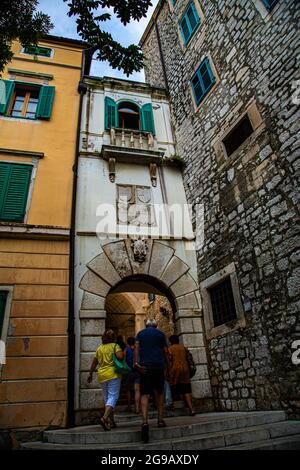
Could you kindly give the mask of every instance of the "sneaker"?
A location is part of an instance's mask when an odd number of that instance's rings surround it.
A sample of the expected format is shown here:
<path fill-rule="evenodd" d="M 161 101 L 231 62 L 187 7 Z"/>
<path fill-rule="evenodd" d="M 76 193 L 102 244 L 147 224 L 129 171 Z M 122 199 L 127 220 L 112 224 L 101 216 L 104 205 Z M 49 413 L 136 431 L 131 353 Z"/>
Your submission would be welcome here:
<path fill-rule="evenodd" d="M 147 424 L 143 424 L 141 430 L 141 439 L 144 443 L 148 443 L 149 441 L 149 425 Z"/>

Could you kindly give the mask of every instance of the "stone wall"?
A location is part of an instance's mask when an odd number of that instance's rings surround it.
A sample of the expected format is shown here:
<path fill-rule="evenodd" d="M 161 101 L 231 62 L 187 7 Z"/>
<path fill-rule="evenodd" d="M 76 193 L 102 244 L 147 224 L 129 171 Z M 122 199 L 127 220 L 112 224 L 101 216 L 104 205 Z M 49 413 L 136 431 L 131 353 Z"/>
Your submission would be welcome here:
<path fill-rule="evenodd" d="M 157 18 L 157 22 L 170 92 L 172 120 L 177 142 L 177 153 L 185 159 L 184 182 L 188 203 L 203 203 L 205 210 L 205 243 L 197 251 L 199 282 L 205 279 L 231 263 L 235 263 L 242 300 L 248 297 L 252 306 L 251 311 L 245 313 L 246 327 L 209 340 L 211 381 L 217 408 L 226 410 L 287 409 L 292 417 L 300 413 L 299 366 L 291 364 L 292 344 L 299 330 L 299 295 L 300 291 L 299 244 L 297 237 L 298 211 L 297 172 L 299 168 L 299 104 L 293 103 L 295 81 L 300 79 L 297 67 L 297 50 L 299 55 L 299 37 L 296 20 L 300 12 L 300 4 L 294 1 L 279 1 L 269 16 L 260 0 L 202 0 L 201 5 L 204 20 L 186 48 L 180 42 L 177 22 L 188 2 L 180 0 L 173 9 L 166 0 Z M 223 155 L 219 139 L 251 104 L 255 106 L 258 126 L 253 136 L 229 158 Z M 217 85 L 196 111 L 192 98 L 189 81 L 200 62 L 209 54 L 219 77 Z M 144 39 L 143 49 L 146 56 L 146 80 L 152 84 L 161 83 L 163 77 L 156 63 L 159 56 L 155 28 Z"/>

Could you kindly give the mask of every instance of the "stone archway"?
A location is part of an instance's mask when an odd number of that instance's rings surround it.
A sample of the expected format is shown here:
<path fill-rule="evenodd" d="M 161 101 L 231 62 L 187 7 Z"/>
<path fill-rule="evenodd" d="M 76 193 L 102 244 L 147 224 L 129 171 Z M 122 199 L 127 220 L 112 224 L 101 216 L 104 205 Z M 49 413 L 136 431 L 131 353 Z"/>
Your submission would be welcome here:
<path fill-rule="evenodd" d="M 81 279 L 79 287 L 84 291 L 80 311 L 80 351 L 76 351 L 80 358 L 80 367 L 78 380 L 79 388 L 79 394 L 77 401 L 77 410 L 87 410 L 98 409 L 100 390 L 96 388 L 96 384 L 86 389 L 85 380 L 88 368 L 86 362 L 91 360 L 92 352 L 88 357 L 84 346 L 89 342 L 89 338 L 102 335 L 106 326 L 106 320 L 105 301 L 108 294 L 113 291 L 118 292 L 119 285 L 134 283 L 136 291 L 139 281 L 143 287 L 148 283 L 155 284 L 156 288 L 170 299 L 174 312 L 175 330 L 180 337 L 182 342 L 191 350 L 197 367 L 197 372 L 192 381 L 193 394 L 195 398 L 211 398 L 211 389 L 207 367 L 207 357 L 204 344 L 201 302 L 197 282 L 190 273 L 190 267 L 175 254 L 175 250 L 170 246 L 158 240 L 145 240 L 143 253 L 137 256 L 133 248 L 131 239 L 110 242 L 102 246 L 104 251 L 87 263 L 87 270 Z"/>

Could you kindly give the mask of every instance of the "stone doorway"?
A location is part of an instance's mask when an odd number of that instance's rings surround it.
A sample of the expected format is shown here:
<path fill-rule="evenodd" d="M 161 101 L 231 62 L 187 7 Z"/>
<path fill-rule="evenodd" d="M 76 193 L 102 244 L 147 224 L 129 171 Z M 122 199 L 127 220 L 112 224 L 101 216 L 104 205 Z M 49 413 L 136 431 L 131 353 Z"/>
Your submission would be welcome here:
<path fill-rule="evenodd" d="M 192 381 L 193 396 L 202 400 L 211 399 L 211 389 L 207 366 L 207 357 L 204 341 L 201 303 L 197 281 L 191 273 L 190 266 L 176 255 L 174 247 L 157 240 L 144 240 L 146 247 L 142 256 L 135 256 L 135 252 L 132 248 L 133 242 L 130 238 L 107 243 L 102 246 L 103 251 L 86 264 L 87 270 L 81 279 L 79 286 L 84 292 L 80 304 L 79 320 L 77 324 L 76 377 L 77 383 L 75 387 L 76 419 L 77 424 L 89 423 L 94 413 L 98 412 L 101 393 L 97 379 L 91 384 L 87 385 L 86 380 L 90 364 L 96 348 L 101 341 L 101 336 L 112 320 L 114 302 L 122 299 L 134 305 L 135 323 L 135 331 L 142 329 L 144 325 L 145 313 L 135 295 L 153 295 L 163 297 L 167 299 L 170 312 L 167 313 L 174 332 L 180 336 L 180 340 L 189 348 L 193 355 L 197 368 L 197 372 Z M 126 328 L 133 330 L 131 305 L 129 309 Z M 148 314 L 154 316 L 150 308 Z M 120 297 L 111 297 L 116 294 Z"/>

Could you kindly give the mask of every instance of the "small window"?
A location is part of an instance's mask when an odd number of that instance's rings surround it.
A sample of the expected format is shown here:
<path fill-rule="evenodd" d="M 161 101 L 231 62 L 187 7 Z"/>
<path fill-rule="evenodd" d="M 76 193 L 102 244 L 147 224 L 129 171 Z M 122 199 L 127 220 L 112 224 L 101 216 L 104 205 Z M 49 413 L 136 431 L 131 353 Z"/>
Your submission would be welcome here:
<path fill-rule="evenodd" d="M 220 283 L 210 288 L 209 292 L 211 300 L 212 309 L 214 325 L 216 327 L 237 319 L 237 315 L 234 300 L 231 282 L 230 276 Z"/>
<path fill-rule="evenodd" d="M 35 118 L 40 119 L 49 120 L 52 113 L 55 91 L 55 87 L 43 85 L 43 86 L 36 85 L 10 80 L 1 80 L 4 85 L 0 90 L 0 115 L 33 120 Z"/>
<path fill-rule="evenodd" d="M 139 108 L 134 104 L 130 102 L 121 102 L 118 108 L 119 122 L 119 127 L 122 128 L 126 129 L 139 130 L 140 128 L 140 115 Z"/>
<path fill-rule="evenodd" d="M 262 0 L 263 3 L 268 10 L 271 11 L 277 3 L 279 1 L 277 0 Z"/>
<path fill-rule="evenodd" d="M 189 5 L 180 21 L 180 27 L 184 41 L 185 44 L 187 44 L 191 38 L 200 23 L 200 19 L 197 11 L 193 1 L 189 4 Z"/>
<path fill-rule="evenodd" d="M 11 110 L 9 114 L 13 117 L 20 117 L 28 119 L 35 119 L 36 117 L 37 105 L 38 107 L 40 89 L 36 87 L 24 87 L 16 86 L 11 105 Z"/>
<path fill-rule="evenodd" d="M 26 46 L 23 51 L 24 53 L 32 55 L 37 55 L 45 57 L 51 57 L 52 53 L 52 49 L 50 48 L 43 47 L 39 46 Z"/>
<path fill-rule="evenodd" d="M 212 71 L 208 58 L 205 58 L 203 62 L 200 65 L 193 77 L 191 81 L 192 86 L 195 99 L 197 106 L 201 102 L 216 82 L 215 78 Z"/>
<path fill-rule="evenodd" d="M 7 299 L 7 291 L 0 291 L 0 338 L 1 340 L 3 329 L 4 319 L 6 303 Z"/>
<path fill-rule="evenodd" d="M 23 222 L 25 215 L 32 170 L 32 165 L 19 164 L 15 164 L 0 162 L 0 221 L 8 221 Z"/>
<path fill-rule="evenodd" d="M 232 154 L 241 146 L 254 131 L 252 125 L 248 116 L 248 113 L 239 122 L 231 132 L 223 139 L 223 143 L 225 147 L 228 157 Z"/>

